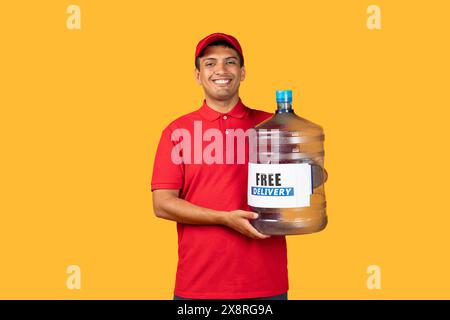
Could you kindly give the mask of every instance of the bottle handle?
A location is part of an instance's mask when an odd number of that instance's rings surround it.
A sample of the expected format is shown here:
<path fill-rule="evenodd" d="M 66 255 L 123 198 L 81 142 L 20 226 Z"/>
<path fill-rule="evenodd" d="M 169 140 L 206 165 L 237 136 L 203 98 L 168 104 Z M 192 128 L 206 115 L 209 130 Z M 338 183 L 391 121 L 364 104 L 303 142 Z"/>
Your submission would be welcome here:
<path fill-rule="evenodd" d="M 312 162 L 311 167 L 311 176 L 313 189 L 314 189 L 320 186 L 325 183 L 328 179 L 328 174 L 327 170 L 320 165 Z"/>

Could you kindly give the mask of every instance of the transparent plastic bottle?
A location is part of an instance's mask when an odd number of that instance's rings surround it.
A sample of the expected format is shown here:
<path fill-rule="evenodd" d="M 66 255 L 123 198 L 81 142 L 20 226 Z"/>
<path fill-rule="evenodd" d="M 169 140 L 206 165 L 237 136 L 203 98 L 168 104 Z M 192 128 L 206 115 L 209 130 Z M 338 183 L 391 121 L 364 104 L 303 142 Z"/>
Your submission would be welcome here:
<path fill-rule="evenodd" d="M 250 151 L 248 185 L 248 203 L 251 210 L 259 214 L 259 218 L 251 221 L 254 227 L 262 233 L 270 235 L 289 235 L 313 233 L 323 230 L 327 226 L 326 203 L 324 183 L 327 179 L 327 173 L 324 167 L 324 135 L 322 127 L 296 115 L 292 107 L 292 91 L 288 90 L 276 91 L 277 109 L 274 116 L 255 127 L 256 144 L 250 145 Z"/>

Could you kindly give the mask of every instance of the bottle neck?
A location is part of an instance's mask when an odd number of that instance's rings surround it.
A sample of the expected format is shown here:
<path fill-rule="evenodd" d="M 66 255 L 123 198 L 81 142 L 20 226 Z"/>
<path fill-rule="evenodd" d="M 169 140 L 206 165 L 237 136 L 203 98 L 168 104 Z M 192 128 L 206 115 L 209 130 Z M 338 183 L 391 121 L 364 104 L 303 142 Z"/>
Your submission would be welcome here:
<path fill-rule="evenodd" d="M 292 113 L 294 112 L 292 107 L 292 103 L 286 102 L 278 102 L 277 104 L 277 108 L 276 112 L 279 113 Z"/>

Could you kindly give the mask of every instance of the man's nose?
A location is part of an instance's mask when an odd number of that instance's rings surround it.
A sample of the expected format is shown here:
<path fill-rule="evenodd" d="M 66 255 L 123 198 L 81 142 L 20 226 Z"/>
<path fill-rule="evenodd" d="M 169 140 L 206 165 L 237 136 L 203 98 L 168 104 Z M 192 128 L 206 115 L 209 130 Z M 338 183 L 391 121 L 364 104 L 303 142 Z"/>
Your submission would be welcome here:
<path fill-rule="evenodd" d="M 216 74 L 220 74 L 225 73 L 226 69 L 226 64 L 224 62 L 220 62 L 216 64 L 216 66 L 215 70 L 214 70 Z"/>

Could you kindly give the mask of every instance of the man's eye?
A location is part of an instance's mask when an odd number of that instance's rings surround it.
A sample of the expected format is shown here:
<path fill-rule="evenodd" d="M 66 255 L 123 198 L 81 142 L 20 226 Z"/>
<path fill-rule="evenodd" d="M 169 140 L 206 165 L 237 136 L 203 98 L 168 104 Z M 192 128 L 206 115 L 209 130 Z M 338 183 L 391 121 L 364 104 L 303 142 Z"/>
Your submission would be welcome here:
<path fill-rule="evenodd" d="M 231 61 L 228 61 L 229 64 L 235 64 L 235 61 L 229 60 Z"/>
<path fill-rule="evenodd" d="M 214 64 L 212 63 L 206 63 L 206 66 L 212 66 Z"/>

